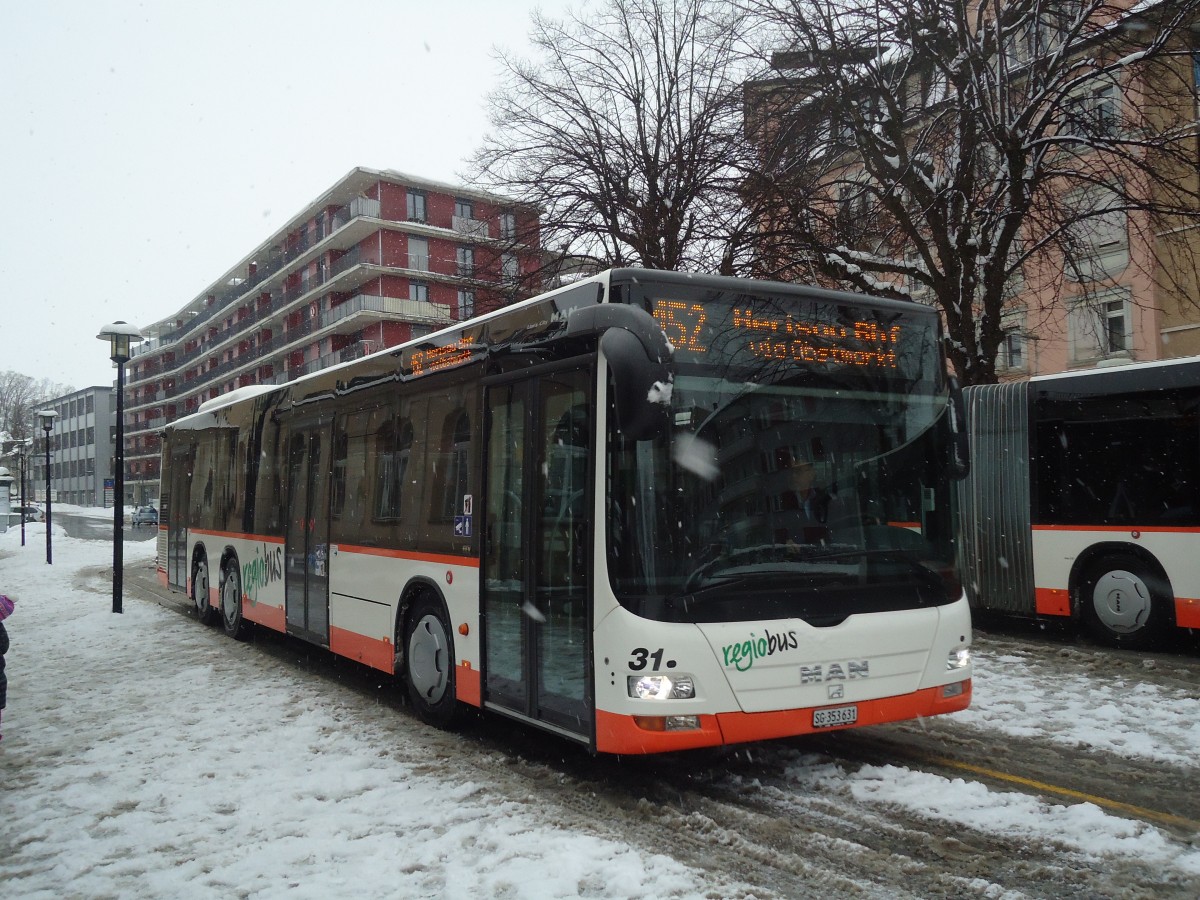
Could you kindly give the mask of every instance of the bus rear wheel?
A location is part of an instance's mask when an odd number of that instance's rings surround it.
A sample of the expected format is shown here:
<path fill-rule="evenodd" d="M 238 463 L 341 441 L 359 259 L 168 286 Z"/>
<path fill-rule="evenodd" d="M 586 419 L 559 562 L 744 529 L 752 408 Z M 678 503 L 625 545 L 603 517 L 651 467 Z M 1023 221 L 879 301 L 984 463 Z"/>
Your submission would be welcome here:
<path fill-rule="evenodd" d="M 193 601 L 198 621 L 204 625 L 209 625 L 214 621 L 216 613 L 210 602 L 210 590 L 208 565 L 206 556 L 201 556 L 198 561 L 192 582 Z"/>
<path fill-rule="evenodd" d="M 242 607 L 242 594 L 238 561 L 236 555 L 231 557 L 223 564 L 220 587 L 221 613 L 222 621 L 226 635 L 239 640 L 244 639 L 249 627 L 243 616 Z"/>
<path fill-rule="evenodd" d="M 449 727 L 456 718 L 458 710 L 455 681 L 453 643 L 449 626 L 442 605 L 436 597 L 426 593 L 416 600 L 411 611 L 405 642 L 405 677 L 408 694 L 420 718 L 427 723 L 443 728 Z"/>
<path fill-rule="evenodd" d="M 1113 553 L 1090 565 L 1081 587 L 1082 612 L 1088 631 L 1098 640 L 1111 646 L 1132 649 L 1145 649 L 1152 646 L 1162 637 L 1170 622 L 1170 589 L 1163 576 L 1132 553 Z"/>

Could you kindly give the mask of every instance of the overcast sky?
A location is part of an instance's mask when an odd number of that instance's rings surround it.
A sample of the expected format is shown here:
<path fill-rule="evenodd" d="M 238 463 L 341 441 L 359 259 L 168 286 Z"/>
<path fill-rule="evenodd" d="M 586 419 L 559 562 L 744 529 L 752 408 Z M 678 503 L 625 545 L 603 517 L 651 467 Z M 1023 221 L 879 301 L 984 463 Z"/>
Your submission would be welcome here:
<path fill-rule="evenodd" d="M 0 179 L 4 215 L 0 220 L 0 367 L 77 388 L 112 382 L 115 373 L 97 331 L 117 319 L 143 327 L 182 307 L 355 166 L 398 170 L 459 184 L 465 157 L 478 145 L 487 127 L 483 102 L 499 77 L 493 47 L 525 53 L 532 9 L 557 14 L 582 0 L 196 0 L 47 0 L 6 4 L 0 26 Z"/>

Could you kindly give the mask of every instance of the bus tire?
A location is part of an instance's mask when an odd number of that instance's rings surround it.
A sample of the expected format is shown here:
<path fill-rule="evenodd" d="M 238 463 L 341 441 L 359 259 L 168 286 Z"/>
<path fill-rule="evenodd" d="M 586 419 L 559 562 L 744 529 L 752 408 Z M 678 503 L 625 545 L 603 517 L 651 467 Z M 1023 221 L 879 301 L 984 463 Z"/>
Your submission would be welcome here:
<path fill-rule="evenodd" d="M 222 565 L 220 586 L 221 616 L 225 634 L 237 640 L 245 639 L 250 625 L 244 620 L 242 609 L 242 591 L 240 577 L 240 569 L 236 554 L 232 554 Z"/>
<path fill-rule="evenodd" d="M 1097 559 L 1088 566 L 1081 587 L 1082 616 L 1089 632 L 1096 640 L 1111 646 L 1129 649 L 1144 649 L 1154 646 L 1162 637 L 1171 623 L 1171 589 L 1162 573 L 1136 555 L 1125 552 L 1114 552 Z"/>
<path fill-rule="evenodd" d="M 427 723 L 442 728 L 449 728 L 458 715 L 455 679 L 453 642 L 445 611 L 439 599 L 431 593 L 424 593 L 417 598 L 410 611 L 405 639 L 404 671 L 408 695 L 419 717 Z"/>
<path fill-rule="evenodd" d="M 210 595 L 209 572 L 206 554 L 202 552 L 198 556 L 192 581 L 193 602 L 198 621 L 203 625 L 210 625 L 215 621 L 216 611 L 212 606 L 209 599 Z"/>

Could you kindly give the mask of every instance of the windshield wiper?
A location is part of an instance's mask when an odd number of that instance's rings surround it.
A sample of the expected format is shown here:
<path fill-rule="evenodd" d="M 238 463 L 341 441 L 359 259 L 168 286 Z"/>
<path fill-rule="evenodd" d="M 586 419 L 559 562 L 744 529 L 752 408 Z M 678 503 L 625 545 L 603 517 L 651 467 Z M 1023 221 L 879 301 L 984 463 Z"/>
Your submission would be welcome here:
<path fill-rule="evenodd" d="M 920 565 L 910 554 L 902 550 L 887 548 L 857 548 L 855 549 L 807 553 L 803 557 L 804 561 L 817 560 L 825 560 L 843 558 L 868 557 L 894 558 Z"/>

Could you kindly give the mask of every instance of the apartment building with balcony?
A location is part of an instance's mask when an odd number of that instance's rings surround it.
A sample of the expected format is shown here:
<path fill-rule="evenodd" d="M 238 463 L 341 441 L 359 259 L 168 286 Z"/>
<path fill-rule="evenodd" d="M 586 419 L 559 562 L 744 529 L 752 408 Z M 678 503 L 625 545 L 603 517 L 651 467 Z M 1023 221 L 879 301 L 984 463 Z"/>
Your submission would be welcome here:
<path fill-rule="evenodd" d="M 54 501 L 84 506 L 112 505 L 112 497 L 105 494 L 105 482 L 114 478 L 116 407 L 116 392 L 112 385 L 87 387 L 53 399 L 40 408 L 54 409 L 58 414 L 50 435 L 50 487 Z M 45 445 L 40 432 L 34 436 L 34 445 L 29 457 L 27 477 L 27 498 L 40 503 L 46 500 L 46 462 Z"/>
<path fill-rule="evenodd" d="M 127 370 L 125 417 L 126 500 L 144 503 L 158 496 L 160 429 L 175 418 L 194 412 L 204 401 L 245 385 L 279 383 L 413 339 L 446 325 L 500 307 L 527 294 L 524 275 L 540 270 L 537 212 L 499 195 L 391 171 L 355 168 L 171 316 L 142 329 L 148 340 L 136 346 Z"/>

